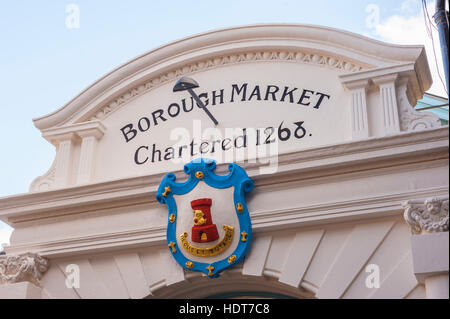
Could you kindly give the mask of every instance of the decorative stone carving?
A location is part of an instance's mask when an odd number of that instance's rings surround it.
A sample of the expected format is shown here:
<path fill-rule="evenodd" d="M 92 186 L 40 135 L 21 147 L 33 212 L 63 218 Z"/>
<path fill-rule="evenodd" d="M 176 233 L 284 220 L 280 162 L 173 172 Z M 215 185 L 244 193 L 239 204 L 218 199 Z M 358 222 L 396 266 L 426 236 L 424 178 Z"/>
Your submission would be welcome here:
<path fill-rule="evenodd" d="M 39 281 L 48 269 L 49 263 L 46 259 L 35 253 L 25 253 L 18 255 L 10 255 L 0 256 L 0 284 L 7 284 L 27 281 L 39 286 L 40 282 Z"/>
<path fill-rule="evenodd" d="M 403 204 L 404 209 L 405 207 L 404 216 L 405 220 L 411 225 L 412 234 L 417 234 L 439 232 L 449 231 L 449 202 L 448 197 L 445 198 L 433 198 L 423 201 L 411 200 Z"/>
<path fill-rule="evenodd" d="M 32 192 L 45 191 L 53 188 L 55 180 L 55 174 L 56 160 L 54 160 L 50 168 L 45 174 L 34 179 L 29 188 L 30 192 Z"/>
<path fill-rule="evenodd" d="M 440 127 L 441 123 L 439 117 L 434 114 L 430 112 L 419 112 L 414 110 L 414 106 L 411 105 L 408 99 L 407 92 L 407 84 L 404 80 L 397 86 L 397 94 L 398 104 L 400 116 L 400 125 L 402 131 L 410 131 L 421 130 L 431 128 Z"/>
<path fill-rule="evenodd" d="M 211 58 L 206 60 L 190 64 L 165 73 L 155 78 L 149 80 L 131 89 L 107 104 L 89 120 L 100 120 L 106 117 L 110 113 L 126 102 L 140 95 L 179 77 L 225 65 L 247 62 L 270 61 L 281 61 L 297 63 L 313 64 L 346 72 L 353 72 L 360 71 L 367 68 L 367 67 L 335 57 L 326 56 L 312 53 L 280 51 L 264 51 L 260 52 L 248 52 Z"/>

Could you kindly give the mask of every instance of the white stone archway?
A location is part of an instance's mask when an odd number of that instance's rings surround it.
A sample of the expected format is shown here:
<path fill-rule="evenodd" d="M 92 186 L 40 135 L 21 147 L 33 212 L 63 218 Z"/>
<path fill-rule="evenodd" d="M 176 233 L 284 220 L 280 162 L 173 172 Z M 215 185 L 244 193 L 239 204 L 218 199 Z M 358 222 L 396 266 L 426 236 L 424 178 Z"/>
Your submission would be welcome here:
<path fill-rule="evenodd" d="M 263 276 L 254 276 L 242 275 L 242 271 L 241 266 L 224 274 L 220 277 L 213 280 L 201 275 L 193 273 L 187 276 L 186 280 L 176 284 L 172 287 L 162 287 L 156 290 L 148 298 L 180 299 L 201 298 L 220 298 L 228 296 L 232 298 L 240 297 L 299 298 L 314 298 L 314 294 L 302 288 L 298 289 L 288 285 L 281 283 L 274 278 Z"/>

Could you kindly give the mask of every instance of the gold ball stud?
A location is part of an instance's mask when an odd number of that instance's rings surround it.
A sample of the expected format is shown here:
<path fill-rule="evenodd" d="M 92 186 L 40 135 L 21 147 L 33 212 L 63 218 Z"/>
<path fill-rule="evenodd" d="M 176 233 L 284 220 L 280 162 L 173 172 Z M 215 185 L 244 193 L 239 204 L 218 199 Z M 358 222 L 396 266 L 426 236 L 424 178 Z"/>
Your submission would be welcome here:
<path fill-rule="evenodd" d="M 201 179 L 205 176 L 204 175 L 203 172 L 199 171 L 198 170 L 195 174 L 196 178 Z"/>
<path fill-rule="evenodd" d="M 228 259 L 228 263 L 230 263 L 231 265 L 231 263 L 235 262 L 236 258 L 236 255 L 231 255 Z"/>

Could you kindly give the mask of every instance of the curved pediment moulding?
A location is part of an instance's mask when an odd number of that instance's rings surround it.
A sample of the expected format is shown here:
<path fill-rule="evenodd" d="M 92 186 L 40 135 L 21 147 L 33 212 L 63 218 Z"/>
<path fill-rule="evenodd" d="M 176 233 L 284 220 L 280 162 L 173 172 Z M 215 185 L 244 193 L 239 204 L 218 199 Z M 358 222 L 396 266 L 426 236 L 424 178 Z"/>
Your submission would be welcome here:
<path fill-rule="evenodd" d="M 170 81 L 174 81 L 183 76 L 189 75 L 219 67 L 232 64 L 247 63 L 269 61 L 311 64 L 321 67 L 331 68 L 341 72 L 354 72 L 363 70 L 369 68 L 369 66 L 332 56 L 323 55 L 298 51 L 259 51 L 255 52 L 246 52 L 216 57 L 190 64 L 168 72 L 147 81 L 129 90 L 124 94 L 114 99 L 89 119 L 90 120 L 101 120 L 107 116 L 122 105 L 141 95 Z"/>
<path fill-rule="evenodd" d="M 230 63 L 248 62 L 258 60 L 295 61 L 333 67 L 344 72 L 390 66 L 407 63 L 414 63 L 424 90 L 428 89 L 431 84 L 431 79 L 423 46 L 404 46 L 387 44 L 345 31 L 320 26 L 283 24 L 265 24 L 259 25 L 245 26 L 213 31 L 179 40 L 151 51 L 117 68 L 94 83 L 57 111 L 34 120 L 35 126 L 41 130 L 53 127 L 88 121 L 106 114 L 129 98 L 137 95 L 162 82 L 174 79 L 183 71 L 183 75 L 198 71 L 200 68 L 220 66 Z"/>
<path fill-rule="evenodd" d="M 55 181 L 55 172 L 56 160 L 55 158 L 51 166 L 47 172 L 41 176 L 35 178 L 32 182 L 29 188 L 29 191 L 32 192 L 45 191 L 49 190 L 54 187 L 53 186 Z"/>
<path fill-rule="evenodd" d="M 155 145 L 145 146 L 134 145 L 141 135 L 131 143 L 123 129 L 133 127 L 132 118 L 148 120 L 148 128 L 140 131 L 147 131 L 150 126 L 150 120 L 139 112 L 151 106 L 167 103 L 172 93 L 171 84 L 181 77 L 194 74 L 205 82 L 211 78 L 216 78 L 214 89 L 231 86 L 227 79 L 241 78 L 254 88 L 253 92 L 259 92 L 259 82 L 273 81 L 287 92 L 291 85 L 300 87 L 298 104 L 309 105 L 301 102 L 307 92 L 333 99 L 327 111 L 318 110 L 320 101 L 314 107 L 314 113 L 300 114 L 302 122 L 317 123 L 321 122 L 324 127 L 339 127 L 338 134 L 326 134 L 317 130 L 307 136 L 313 137 L 302 144 L 296 144 L 289 140 L 279 154 L 324 145 L 335 145 L 353 139 L 358 139 L 399 133 L 404 130 L 435 127 L 435 118 L 430 120 L 410 111 L 411 106 L 431 84 L 430 76 L 423 46 L 402 46 L 387 44 L 344 31 L 324 27 L 305 25 L 256 25 L 214 31 L 194 36 L 160 47 L 141 56 L 112 71 L 82 92 L 65 106 L 51 114 L 34 120 L 35 125 L 46 139 L 56 147 L 55 163 L 45 175 L 36 179 L 30 187 L 30 191 L 40 191 L 86 184 L 101 181 L 167 171 L 166 155 L 153 168 L 138 161 L 137 148 L 143 152 L 152 146 L 156 150 L 152 157 L 160 150 Z M 273 108 L 265 110 L 266 117 L 274 121 L 270 124 L 251 120 L 253 114 L 250 108 L 241 111 L 237 102 L 232 112 L 245 112 L 240 116 L 247 121 L 239 123 L 224 116 L 223 118 L 236 127 L 278 126 L 293 115 L 287 108 L 275 113 Z M 163 129 L 152 130 L 153 138 L 163 149 L 168 150 L 167 131 L 179 120 L 174 117 Z M 380 99 L 367 96 L 359 86 L 361 82 L 379 88 L 376 94 L 386 96 Z M 376 114 L 381 112 L 393 116 L 387 119 L 392 125 L 383 128 Z M 164 121 L 163 108 L 152 111 L 153 127 L 157 126 L 158 116 Z M 397 103 L 399 82 L 404 83 L 405 90 Z M 269 95 L 270 82 L 266 84 L 265 101 Z M 294 88 L 286 101 L 292 103 Z M 114 153 L 119 146 L 124 152 Z M 137 99 L 150 91 L 154 91 L 141 99 Z M 123 112 L 123 105 L 130 107 Z M 129 113 L 122 119 L 122 112 Z M 381 107 L 375 101 L 383 101 Z M 108 128 L 108 136 L 102 138 Z M 326 125 L 323 120 L 333 121 Z M 272 99 L 276 101 L 275 95 L 272 91 Z M 288 93 L 283 93 L 282 102 Z M 274 76 L 266 77 L 271 71 Z"/>

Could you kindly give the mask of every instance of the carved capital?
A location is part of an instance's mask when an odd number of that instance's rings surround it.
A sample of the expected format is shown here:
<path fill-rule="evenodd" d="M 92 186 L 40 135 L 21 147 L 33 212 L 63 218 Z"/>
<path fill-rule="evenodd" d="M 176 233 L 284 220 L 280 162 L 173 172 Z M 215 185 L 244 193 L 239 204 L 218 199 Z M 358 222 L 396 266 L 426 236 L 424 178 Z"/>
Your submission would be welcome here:
<path fill-rule="evenodd" d="M 449 231 L 449 200 L 447 196 L 442 198 L 432 198 L 424 201 L 412 200 L 403 204 L 404 210 L 404 219 L 410 224 L 412 233 L 417 234 L 440 232 Z"/>
<path fill-rule="evenodd" d="M 40 280 L 47 270 L 49 266 L 48 260 L 35 253 L 24 253 L 19 255 L 10 255 L 0 256 L 0 284 L 8 284 L 26 281 L 30 282 L 40 287 Z"/>

